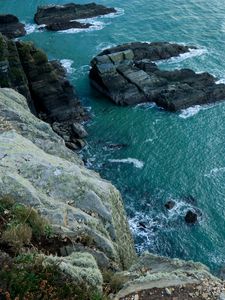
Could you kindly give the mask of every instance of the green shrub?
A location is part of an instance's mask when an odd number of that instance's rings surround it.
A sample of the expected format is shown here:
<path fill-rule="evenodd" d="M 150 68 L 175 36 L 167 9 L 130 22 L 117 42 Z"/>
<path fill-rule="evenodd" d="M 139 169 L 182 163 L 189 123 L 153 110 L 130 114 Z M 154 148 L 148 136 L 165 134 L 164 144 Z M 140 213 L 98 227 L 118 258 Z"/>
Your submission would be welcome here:
<path fill-rule="evenodd" d="M 105 285 L 108 292 L 109 293 L 116 293 L 120 290 L 121 290 L 124 285 L 127 281 L 127 278 L 119 273 L 114 273 L 113 271 L 106 269 L 107 270 L 103 270 L 102 274 L 103 276 L 103 280 Z"/>
<path fill-rule="evenodd" d="M 10 196 L 5 196 L 0 199 L 0 216 L 4 223 L 1 227 L 0 230 L 1 241 L 10 245 L 17 253 L 25 245 L 30 243 L 32 238 L 39 239 L 42 237 L 50 238 L 52 236 L 53 232 L 52 228 L 46 219 L 40 216 L 36 210 L 31 207 L 23 206 L 25 205 L 15 203 L 14 199 Z"/>
<path fill-rule="evenodd" d="M 16 251 L 18 251 L 25 245 L 30 243 L 32 236 L 32 229 L 26 224 L 17 224 L 19 225 L 14 225 L 7 228 L 3 233 L 1 237 L 1 238 L 3 242 L 8 244 L 13 247 Z"/>
<path fill-rule="evenodd" d="M 38 299 L 59 300 L 63 299 L 67 300 L 107 300 L 107 298 L 99 294 L 95 294 L 92 290 L 89 290 L 85 284 L 78 284 L 70 277 L 61 272 L 57 265 L 48 266 L 44 266 L 43 260 L 40 256 L 28 254 L 30 255 L 22 255 L 14 259 L 13 263 L 11 262 L 9 268 L 9 263 L 0 262 L 0 290 L 2 290 L 2 295 L 7 292 L 13 300 L 17 297 L 19 299 L 27 299 L 34 300 Z M 0 297 L 1 299 L 1 292 Z"/>
<path fill-rule="evenodd" d="M 42 50 L 38 50 L 33 54 L 33 58 L 36 64 L 38 65 L 44 63 L 46 63 L 48 60 L 46 55 Z"/>
<path fill-rule="evenodd" d="M 5 209 L 6 210 L 12 209 L 11 208 L 14 204 L 15 202 L 13 198 L 9 195 L 6 195 L 0 198 L 0 214 L 4 213 Z"/>
<path fill-rule="evenodd" d="M 33 235 L 36 237 L 39 237 L 46 234 L 45 233 L 46 227 L 49 226 L 47 220 L 42 217 L 38 214 L 36 210 L 35 210 L 31 207 L 27 207 L 23 205 L 19 204 L 15 204 L 12 208 L 12 213 L 14 217 L 14 222 L 17 223 L 25 223 L 29 225 L 31 227 Z"/>

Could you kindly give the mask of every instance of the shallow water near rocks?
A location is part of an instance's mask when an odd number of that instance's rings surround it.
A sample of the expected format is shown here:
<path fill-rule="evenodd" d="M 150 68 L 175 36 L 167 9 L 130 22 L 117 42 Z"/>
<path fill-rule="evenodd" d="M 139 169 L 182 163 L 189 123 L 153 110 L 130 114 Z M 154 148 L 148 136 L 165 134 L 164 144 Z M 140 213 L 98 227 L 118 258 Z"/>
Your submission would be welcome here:
<path fill-rule="evenodd" d="M 68 75 L 76 87 L 84 105 L 90 108 L 93 119 L 88 125 L 89 136 L 87 148 L 82 152 L 87 162 L 88 166 L 96 170 L 104 177 L 112 181 L 122 193 L 138 251 L 149 250 L 155 253 L 185 259 L 191 259 L 205 263 L 215 272 L 225 265 L 225 253 L 224 249 L 225 229 L 225 101 L 214 105 L 193 107 L 178 113 L 166 112 L 151 104 L 128 107 L 118 107 L 111 103 L 95 91 L 90 88 L 88 78 L 89 63 L 92 57 L 105 48 L 125 42 L 136 41 L 169 41 L 199 46 L 199 50 L 195 53 L 160 63 L 161 68 L 170 69 L 188 67 L 198 72 L 208 71 L 217 76 L 219 81 L 225 79 L 225 62 L 224 58 L 225 44 L 225 3 L 221 0 L 171 0 L 165 1 L 123 0 L 99 0 L 98 3 L 119 8 L 120 13 L 92 20 L 95 27 L 90 30 L 69 32 L 53 32 L 39 31 L 32 21 L 37 5 L 52 3 L 52 0 L 11 0 L 0 4 L 1 13 L 13 13 L 26 23 L 30 33 L 23 40 L 32 40 L 47 52 L 49 58 L 62 60 L 69 70 Z M 197 226 L 189 226 L 184 223 L 184 216 L 186 211 L 193 208 L 201 210 L 201 215 Z M 166 211 L 164 203 L 172 198 L 177 204 L 171 211 Z M 109 144 L 124 144 L 124 147 L 110 147 Z M 69 2 L 64 0 L 54 0 L 58 4 Z M 80 0 L 76 3 L 89 2 Z"/>

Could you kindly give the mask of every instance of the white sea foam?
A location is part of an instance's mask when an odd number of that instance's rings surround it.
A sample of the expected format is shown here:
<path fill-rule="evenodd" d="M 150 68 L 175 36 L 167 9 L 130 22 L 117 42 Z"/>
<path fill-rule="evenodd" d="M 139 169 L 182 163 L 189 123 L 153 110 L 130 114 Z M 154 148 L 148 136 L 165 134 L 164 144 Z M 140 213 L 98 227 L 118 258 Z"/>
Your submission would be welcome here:
<path fill-rule="evenodd" d="M 84 65 L 80 67 L 79 67 L 74 74 L 74 78 L 75 78 L 77 79 L 87 75 L 90 69 L 90 65 Z"/>
<path fill-rule="evenodd" d="M 153 245 L 154 241 L 155 231 L 154 229 L 159 226 L 158 222 L 154 220 L 151 216 L 143 215 L 142 213 L 136 212 L 134 217 L 128 220 L 130 228 L 134 235 L 135 236 L 142 239 L 142 242 L 137 245 L 136 246 L 138 251 L 141 252 L 147 248 L 148 247 Z M 145 227 L 141 226 L 141 222 L 142 223 L 146 226 Z"/>
<path fill-rule="evenodd" d="M 159 232 L 165 231 L 170 231 L 175 229 L 179 219 L 184 219 L 185 216 L 188 210 L 199 212 L 199 219 L 200 224 L 202 220 L 200 211 L 190 203 L 177 199 L 170 198 L 176 203 L 173 208 L 164 212 L 157 213 L 152 210 L 152 206 L 149 205 L 150 209 L 148 213 L 144 213 L 135 211 L 135 216 L 129 219 L 129 224 L 134 236 L 138 238 L 138 245 L 136 245 L 138 251 L 141 252 L 149 248 L 150 247 L 154 248 L 154 244 Z M 148 204 L 145 205 L 148 206 Z"/>
<path fill-rule="evenodd" d="M 66 70 L 68 74 L 72 74 L 75 70 L 76 69 L 72 67 L 72 66 L 74 62 L 73 60 L 67 59 L 64 59 L 60 60 L 60 62 L 62 65 Z"/>
<path fill-rule="evenodd" d="M 45 24 L 39 25 L 28 23 L 23 22 L 25 23 L 25 28 L 27 36 L 28 35 L 35 32 L 40 32 L 41 30 L 42 28 L 43 30 L 46 26 Z"/>
<path fill-rule="evenodd" d="M 74 34 L 72 33 L 87 32 L 96 30 L 100 30 L 102 29 L 107 25 L 112 24 L 110 23 L 106 23 L 99 20 L 99 19 L 108 18 L 112 18 L 120 16 L 124 14 L 124 10 L 120 8 L 116 8 L 116 12 L 101 16 L 91 18 L 81 19 L 77 19 L 76 21 L 81 23 L 86 24 L 88 23 L 92 25 L 88 28 L 73 28 L 65 30 L 58 31 L 58 32 L 63 33 Z M 73 21 L 72 19 L 71 21 Z"/>
<path fill-rule="evenodd" d="M 25 24 L 26 35 L 27 34 L 28 35 L 38 30 L 38 26 L 34 24 Z"/>
<path fill-rule="evenodd" d="M 217 104 L 210 104 L 206 105 L 197 105 L 190 107 L 186 109 L 181 110 L 181 114 L 180 112 L 179 117 L 184 118 L 182 119 L 186 119 L 192 117 L 197 114 L 201 111 L 203 111 L 211 108 L 215 106 Z"/>
<path fill-rule="evenodd" d="M 217 175 L 217 174 L 225 171 L 225 167 L 220 167 L 218 168 L 216 167 L 212 169 L 212 171 L 211 169 L 209 173 L 204 174 L 205 177 L 213 177 Z"/>
<path fill-rule="evenodd" d="M 100 16 L 100 18 L 114 18 L 124 15 L 125 11 L 124 13 L 124 9 L 116 7 L 116 9 L 115 7 L 116 12 Z"/>
<path fill-rule="evenodd" d="M 188 209 L 193 210 L 193 206 L 191 204 L 184 201 L 178 200 L 174 200 L 173 198 L 173 200 L 175 203 L 174 207 L 172 209 L 168 210 L 168 218 L 169 220 L 176 219 L 180 216 L 185 216 L 185 215 Z"/>
<path fill-rule="evenodd" d="M 208 52 L 206 48 L 191 49 L 190 47 L 189 52 L 187 52 L 179 55 L 179 56 L 168 58 L 170 59 L 156 61 L 156 62 L 158 65 L 167 63 L 168 64 L 174 64 L 179 63 L 183 61 L 194 57 L 201 56 L 207 53 Z"/>
<path fill-rule="evenodd" d="M 217 79 L 216 84 L 225 84 L 225 78 L 222 78 L 218 80 Z"/>
<path fill-rule="evenodd" d="M 98 21 L 94 18 L 90 19 L 87 19 L 77 20 L 78 22 L 85 23 L 89 23 L 92 25 L 88 28 L 73 28 L 65 30 L 58 31 L 59 33 L 63 33 L 72 34 L 82 32 L 87 32 L 96 30 L 100 30 L 104 28 L 106 24 L 104 22 Z"/>
<path fill-rule="evenodd" d="M 197 106 L 193 106 L 186 109 L 181 110 L 181 114 L 180 112 L 179 117 L 183 118 L 184 119 L 191 117 L 195 115 L 201 110 L 201 106 L 199 105 L 195 105 Z"/>
<path fill-rule="evenodd" d="M 143 142 L 145 143 L 149 143 L 150 141 L 150 143 L 154 141 L 154 139 L 150 138 L 148 139 L 147 139 Z"/>
<path fill-rule="evenodd" d="M 126 159 L 109 159 L 109 162 L 116 163 L 124 163 L 133 164 L 134 166 L 134 167 L 142 169 L 140 168 L 143 168 L 144 164 L 144 162 L 134 158 L 128 158 Z"/>
<path fill-rule="evenodd" d="M 144 102 L 146 103 L 141 103 L 134 106 L 134 109 L 142 108 L 143 109 L 151 109 L 157 106 L 155 103 L 151 102 Z"/>
<path fill-rule="evenodd" d="M 96 48 L 96 51 L 99 52 L 109 48 L 115 47 L 117 45 L 115 44 L 114 44 L 106 42 L 104 42 L 100 43 Z"/>

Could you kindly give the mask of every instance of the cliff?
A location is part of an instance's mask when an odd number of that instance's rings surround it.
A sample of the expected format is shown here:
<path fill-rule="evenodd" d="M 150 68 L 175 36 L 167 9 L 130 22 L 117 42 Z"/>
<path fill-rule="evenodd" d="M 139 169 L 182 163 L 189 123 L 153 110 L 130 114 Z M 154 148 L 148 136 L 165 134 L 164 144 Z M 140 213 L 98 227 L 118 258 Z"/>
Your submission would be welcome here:
<path fill-rule="evenodd" d="M 10 88 L 1 88 L 0 93 L 0 207 L 5 196 L 13 198 L 16 202 L 37 210 L 41 216 L 48 220 L 55 234 L 70 241 L 70 243 L 55 245 L 58 256 L 54 254 L 48 255 L 39 253 L 42 257 L 42 269 L 52 264 L 56 264 L 61 273 L 72 278 L 70 282 L 73 286 L 85 285 L 101 292 L 102 290 L 116 299 L 144 299 L 159 299 L 159 294 L 168 299 L 223 299 L 221 293 L 225 290 L 223 282 L 211 275 L 206 267 L 200 264 L 163 258 L 145 253 L 137 260 L 122 201 L 120 194 L 112 184 L 102 178 L 96 173 L 85 168 L 79 157 L 65 146 L 65 141 L 53 131 L 50 125 L 42 121 L 30 112 L 26 98 Z M 63 295 L 64 299 L 107 299 L 105 298 L 89 298 L 82 287 L 82 296 L 77 297 L 69 295 Z M 176 298 L 179 289 L 180 298 Z M 49 297 L 44 299 L 57 299 Z"/>
<path fill-rule="evenodd" d="M 62 136 L 67 143 L 67 146 L 73 149 L 79 149 L 83 144 L 82 139 L 84 136 L 77 131 L 73 129 L 78 123 L 87 119 L 87 113 L 81 105 L 77 94 L 74 88 L 66 78 L 66 72 L 59 62 L 55 61 L 49 61 L 45 53 L 30 42 L 15 41 L 11 40 L 0 34 L 0 88 L 8 87 L 14 89 L 26 97 L 29 107 L 33 113 L 52 125 L 55 131 Z"/>

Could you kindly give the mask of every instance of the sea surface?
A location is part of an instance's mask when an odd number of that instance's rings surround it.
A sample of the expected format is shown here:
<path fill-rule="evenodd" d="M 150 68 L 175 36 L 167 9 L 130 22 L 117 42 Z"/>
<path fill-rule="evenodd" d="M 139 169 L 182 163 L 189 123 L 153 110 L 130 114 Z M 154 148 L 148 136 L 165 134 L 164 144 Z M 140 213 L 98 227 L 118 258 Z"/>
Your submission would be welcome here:
<path fill-rule="evenodd" d="M 100 173 L 103 177 L 112 181 L 121 191 L 138 251 L 148 250 L 163 255 L 203 262 L 216 272 L 225 267 L 225 101 L 213 105 L 192 107 L 177 113 L 167 112 L 151 104 L 139 105 L 132 107 L 117 107 L 90 87 L 88 79 L 89 61 L 104 48 L 126 42 L 139 41 L 168 41 L 197 46 L 199 49 L 175 59 L 171 59 L 160 64 L 162 69 L 170 69 L 187 67 L 199 72 L 208 71 L 217 76 L 220 81 L 225 81 L 225 1 L 221 0 L 122 0 L 98 0 L 98 3 L 118 8 L 118 14 L 92 19 L 93 27 L 87 30 L 73 30 L 62 32 L 53 32 L 39 31 L 32 21 L 37 5 L 52 3 L 53 0 L 14 0 L 6 1 L 0 0 L 0 13 L 14 13 L 27 25 L 28 35 L 22 39 L 34 41 L 36 45 L 46 51 L 50 59 L 60 59 L 68 70 L 68 76 L 76 88 L 84 105 L 89 109 L 92 119 L 87 125 L 89 134 L 87 146 L 82 154 L 88 166 Z M 185 225 L 184 216 L 186 211 L 193 208 L 199 209 L 201 216 L 198 225 L 191 226 Z M 172 199 L 176 202 L 175 208 L 168 212 L 164 206 L 165 202 Z M 112 144 L 124 144 L 122 148 L 109 146 Z M 58 4 L 69 2 L 64 0 L 54 0 Z M 77 3 L 86 3 L 87 1 L 76 0 Z"/>

